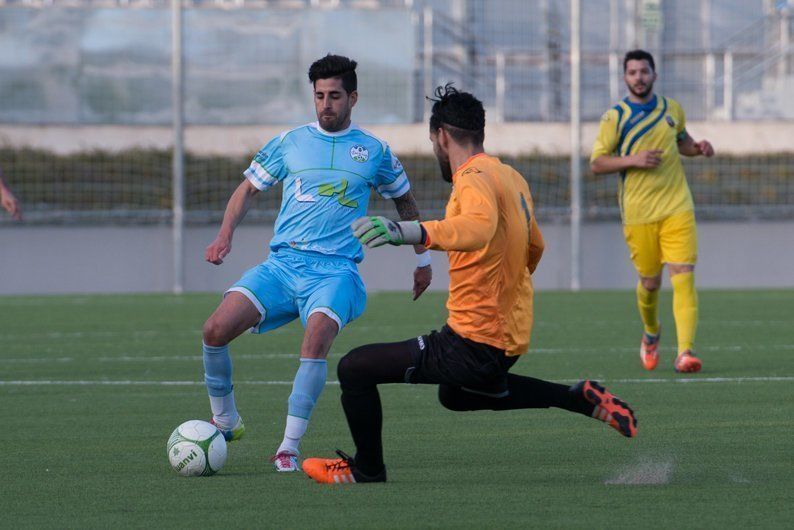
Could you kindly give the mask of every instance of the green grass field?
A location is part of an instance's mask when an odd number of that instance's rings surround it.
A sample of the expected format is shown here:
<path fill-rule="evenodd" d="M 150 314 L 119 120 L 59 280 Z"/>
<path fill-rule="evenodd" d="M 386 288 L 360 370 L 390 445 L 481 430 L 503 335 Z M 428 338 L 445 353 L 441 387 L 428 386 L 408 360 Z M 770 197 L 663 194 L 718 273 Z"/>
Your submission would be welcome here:
<path fill-rule="evenodd" d="M 376 485 L 324 486 L 315 484 L 301 474 L 278 475 L 267 461 L 279 442 L 302 328 L 294 324 L 263 336 L 243 336 L 232 345 L 238 405 L 248 427 L 247 437 L 231 446 L 227 465 L 216 477 L 181 478 L 169 468 L 164 448 L 170 432 L 183 420 L 209 417 L 200 352 L 200 326 L 220 298 L 216 295 L 0 297 L 0 402 L 3 412 L 0 523 L 1 527 L 224 527 L 228 528 L 391 527 L 794 527 L 794 291 L 702 291 L 699 342 L 704 372 L 683 378 L 672 371 L 673 329 L 669 292 L 663 293 L 664 359 L 653 374 L 641 370 L 637 353 L 639 333 L 632 292 L 542 293 L 537 296 L 533 350 L 513 368 L 519 373 L 570 383 L 584 377 L 600 379 L 635 408 L 639 418 L 639 437 L 629 441 L 599 422 L 559 410 L 452 413 L 437 404 L 434 387 L 383 386 L 384 440 L 390 482 Z M 335 381 L 335 364 L 350 347 L 368 342 L 405 339 L 441 326 L 445 317 L 443 294 L 431 294 L 413 304 L 405 293 L 371 295 L 366 315 L 341 333 L 330 356 L 329 379 Z M 353 450 L 339 401 L 339 386 L 327 385 L 302 448 L 305 456 L 332 456 L 335 449 Z"/>

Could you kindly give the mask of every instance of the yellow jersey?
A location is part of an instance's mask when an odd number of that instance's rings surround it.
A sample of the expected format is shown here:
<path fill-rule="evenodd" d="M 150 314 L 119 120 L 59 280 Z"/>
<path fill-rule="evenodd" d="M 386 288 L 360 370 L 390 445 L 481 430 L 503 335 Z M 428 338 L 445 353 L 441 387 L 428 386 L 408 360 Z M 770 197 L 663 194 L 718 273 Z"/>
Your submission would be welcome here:
<path fill-rule="evenodd" d="M 544 246 L 543 238 L 535 220 L 533 202 L 527 182 L 515 169 L 500 162 L 497 158 L 482 153 L 472 157 L 453 174 L 453 189 L 447 206 L 444 220 L 422 222 L 427 236 L 425 244 L 428 248 L 447 251 L 450 267 L 450 282 L 447 306 L 449 313 L 447 324 L 462 337 L 502 349 L 509 356 L 525 354 L 529 346 L 533 317 L 533 288 L 531 275 L 539 262 Z"/>
<path fill-rule="evenodd" d="M 694 209 L 692 197 L 686 180 L 678 150 L 678 141 L 685 136 L 685 115 L 679 104 L 670 98 L 655 95 L 647 104 L 634 104 L 626 98 L 602 116 L 598 134 L 591 155 L 591 162 L 604 155 L 613 156 L 625 156 L 648 150 L 663 150 L 660 166 L 652 169 L 632 168 L 620 174 L 618 195 L 623 223 L 628 225 L 651 223 L 677 213 Z"/>

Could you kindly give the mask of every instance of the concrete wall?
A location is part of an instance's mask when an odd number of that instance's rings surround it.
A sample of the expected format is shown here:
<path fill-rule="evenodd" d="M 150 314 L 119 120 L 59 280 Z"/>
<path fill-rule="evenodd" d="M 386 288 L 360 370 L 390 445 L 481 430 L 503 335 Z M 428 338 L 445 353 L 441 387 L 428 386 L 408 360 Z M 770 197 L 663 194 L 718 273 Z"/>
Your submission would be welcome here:
<path fill-rule="evenodd" d="M 170 290 L 172 269 L 171 232 L 169 227 L 45 227 L 11 226 L 0 227 L 0 294 L 37 294 L 115 292 L 154 292 Z M 708 223 L 699 223 L 700 260 L 698 267 L 698 285 L 705 288 L 794 287 L 794 222 Z M 242 272 L 267 257 L 266 246 L 272 235 L 272 226 L 242 226 L 237 230 L 231 255 L 220 268 L 203 261 L 203 250 L 215 235 L 216 227 L 187 227 L 185 286 L 188 291 L 221 291 L 237 280 Z M 587 289 L 633 288 L 636 279 L 623 241 L 620 223 L 598 223 L 583 226 L 583 287 Z M 369 251 L 360 269 L 369 290 L 409 290 L 415 261 L 409 249 L 391 247 Z M 538 289 L 567 289 L 570 279 L 570 261 L 569 226 L 562 224 L 547 224 L 542 227 L 547 244 L 547 250 L 535 276 Z M 448 287 L 447 263 L 443 253 L 434 253 L 434 289 L 444 290 Z"/>
<path fill-rule="evenodd" d="M 25 126 L 0 124 L 0 146 L 13 147 L 29 147 L 49 150 L 63 154 L 94 149 L 119 150 L 136 147 L 167 148 L 172 143 L 172 131 L 167 127 L 125 126 Z M 696 139 L 707 138 L 713 143 L 719 154 L 762 154 L 794 151 L 794 121 L 757 121 L 753 122 L 689 122 L 686 127 Z M 504 123 L 487 125 L 485 146 L 487 151 L 496 155 L 511 156 L 536 152 L 551 154 L 570 154 L 570 131 L 568 123 Z M 251 155 L 269 139 L 297 124 L 279 126 L 188 126 L 185 130 L 185 144 L 187 149 L 198 153 L 218 155 Z M 421 124 L 372 126 L 371 131 L 388 142 L 398 155 L 432 154 L 426 124 Z M 582 130 L 582 154 L 589 154 L 599 123 L 585 123 Z"/>

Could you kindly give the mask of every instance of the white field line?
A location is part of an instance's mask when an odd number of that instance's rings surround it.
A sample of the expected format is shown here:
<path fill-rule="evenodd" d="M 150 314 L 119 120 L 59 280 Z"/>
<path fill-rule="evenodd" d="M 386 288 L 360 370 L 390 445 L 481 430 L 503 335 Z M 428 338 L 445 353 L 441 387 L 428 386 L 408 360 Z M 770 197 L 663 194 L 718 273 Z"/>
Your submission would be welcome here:
<path fill-rule="evenodd" d="M 198 381 L 162 381 L 128 380 L 0 380 L 0 386 L 204 386 L 204 382 Z M 721 383 L 790 382 L 794 381 L 794 376 L 771 376 L 767 377 L 709 377 L 694 378 L 617 379 L 600 379 L 601 383 L 616 384 L 669 384 Z M 292 385 L 294 381 L 260 380 L 250 380 L 248 381 L 235 381 L 239 385 L 280 386 Z M 580 381 L 576 379 L 557 379 L 556 381 L 564 383 L 574 383 Z M 331 385 L 337 385 L 339 381 L 326 381 Z"/>
<path fill-rule="evenodd" d="M 29 333 L 0 333 L 0 341 L 44 339 L 82 339 L 99 338 L 120 339 L 188 336 L 201 336 L 202 332 L 200 328 L 195 329 L 169 330 L 146 330 L 114 331 L 110 330 L 88 331 L 70 331 L 66 332 L 54 331 L 45 332 L 33 331 Z M 709 321 L 699 320 L 699 327 L 725 327 L 748 326 L 762 327 L 767 326 L 791 326 L 794 322 L 790 320 L 719 320 Z M 433 328 L 437 329 L 441 326 L 442 322 L 419 329 L 414 324 L 391 324 L 392 329 L 405 329 L 418 334 L 428 333 Z M 587 323 L 596 326 L 604 326 L 615 327 L 631 324 L 637 324 L 635 320 L 626 321 L 622 320 L 592 320 Z M 534 323 L 534 327 L 562 328 L 569 327 L 569 324 L 562 322 L 541 321 Z M 371 325 L 353 323 L 350 328 L 359 331 L 382 331 L 382 327 Z M 286 328 L 268 331 L 268 335 L 290 333 L 300 334 L 300 331 Z"/>
<path fill-rule="evenodd" d="M 70 357 L 25 357 L 0 359 L 0 366 L 11 364 L 60 363 L 96 361 L 107 363 L 162 362 L 172 362 L 176 361 L 197 362 L 202 360 L 202 355 L 175 355 L 169 356 L 121 355 L 119 356 L 83 357 L 78 358 Z M 637 347 L 585 348 L 570 347 L 572 348 L 531 348 L 527 355 L 538 354 L 550 355 L 571 354 L 591 354 L 632 353 L 636 351 Z M 758 344 L 754 345 L 735 345 L 725 346 L 713 345 L 697 348 L 701 352 L 727 352 L 786 351 L 794 351 L 794 344 L 775 344 L 769 345 Z M 300 353 L 296 352 L 276 352 L 256 354 L 238 354 L 232 353 L 232 360 L 298 359 Z M 328 356 L 332 358 L 339 357 L 345 354 L 331 352 Z"/>

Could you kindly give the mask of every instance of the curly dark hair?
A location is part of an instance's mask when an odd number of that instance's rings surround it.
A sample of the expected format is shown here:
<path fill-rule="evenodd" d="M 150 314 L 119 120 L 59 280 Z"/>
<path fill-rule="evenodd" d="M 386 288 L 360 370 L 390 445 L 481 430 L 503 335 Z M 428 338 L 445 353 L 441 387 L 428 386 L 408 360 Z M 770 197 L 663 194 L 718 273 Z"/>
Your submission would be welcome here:
<path fill-rule="evenodd" d="M 329 54 L 313 63 L 309 68 L 308 75 L 310 82 L 314 85 L 318 79 L 340 78 L 342 82 L 343 87 L 348 94 L 357 90 L 357 76 L 355 70 L 357 66 L 357 62 L 345 56 L 335 55 Z"/>
<path fill-rule="evenodd" d="M 451 82 L 443 86 L 438 86 L 434 92 L 434 97 L 428 97 L 427 99 L 434 102 L 432 108 L 429 124 L 431 131 L 435 131 L 443 127 L 457 143 L 469 143 L 480 146 L 484 141 L 485 111 L 481 101 L 470 93 L 458 91 Z"/>
<path fill-rule="evenodd" d="M 653 57 L 649 52 L 639 49 L 629 51 L 625 54 L 623 64 L 624 73 L 625 73 L 628 61 L 633 60 L 645 60 L 650 64 L 651 70 L 655 72 L 655 65 Z"/>

